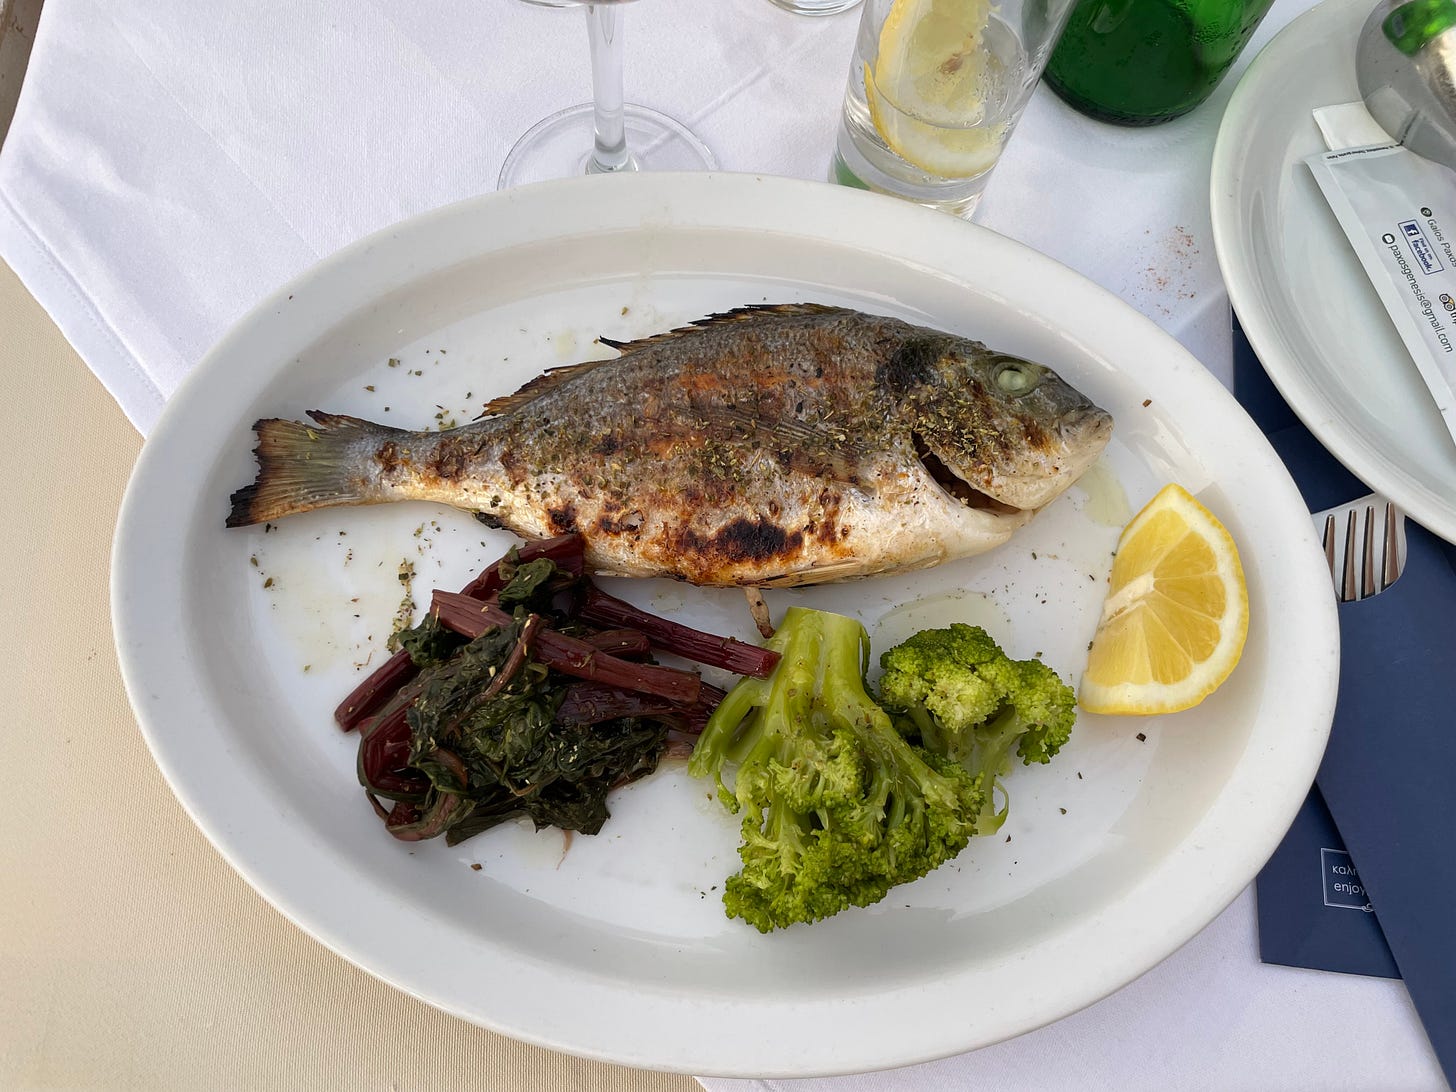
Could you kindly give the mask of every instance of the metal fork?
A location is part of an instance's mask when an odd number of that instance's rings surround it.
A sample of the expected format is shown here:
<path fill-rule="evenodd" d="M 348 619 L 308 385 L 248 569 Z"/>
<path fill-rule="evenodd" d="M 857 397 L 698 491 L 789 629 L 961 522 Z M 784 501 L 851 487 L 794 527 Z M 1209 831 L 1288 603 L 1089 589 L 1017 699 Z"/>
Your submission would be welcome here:
<path fill-rule="evenodd" d="M 1341 602 L 1358 601 L 1378 594 L 1392 585 L 1403 570 L 1405 551 L 1404 517 L 1394 504 L 1375 494 L 1314 514 L 1315 526 L 1321 530 L 1323 544 L 1337 599 Z M 1376 529 L 1376 510 L 1383 507 L 1383 530 L 1377 543 Z"/>

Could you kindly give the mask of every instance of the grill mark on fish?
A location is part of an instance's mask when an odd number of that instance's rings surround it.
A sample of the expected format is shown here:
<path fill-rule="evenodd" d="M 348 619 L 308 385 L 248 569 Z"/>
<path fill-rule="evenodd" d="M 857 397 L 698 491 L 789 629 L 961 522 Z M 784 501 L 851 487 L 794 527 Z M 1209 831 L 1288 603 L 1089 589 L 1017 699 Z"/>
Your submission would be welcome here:
<path fill-rule="evenodd" d="M 1034 420 L 1023 420 L 1021 424 L 1023 432 L 1023 438 L 1028 445 L 1039 452 L 1048 452 L 1052 450 L 1054 442 L 1051 432 Z"/>
<path fill-rule="evenodd" d="M 428 470 L 443 482 L 457 481 L 465 475 L 469 466 L 471 453 L 466 450 L 467 445 L 463 443 L 457 438 L 453 437 L 442 441 L 436 449 L 428 465 Z"/>
<path fill-rule="evenodd" d="M 709 536 L 702 536 L 690 527 L 682 529 L 671 544 L 673 550 L 696 559 L 697 563 L 710 570 L 726 564 L 753 562 L 772 567 L 786 567 L 802 549 L 804 536 L 801 531 L 790 531 L 770 520 L 735 517 Z"/>
<path fill-rule="evenodd" d="M 555 535 L 568 533 L 577 530 L 576 509 L 574 505 L 568 503 L 554 507 L 547 507 L 546 512 L 548 523 Z"/>
<path fill-rule="evenodd" d="M 825 546 L 833 546 L 840 538 L 840 526 L 839 522 L 842 498 L 842 494 L 826 487 L 817 498 L 821 514 L 817 519 L 813 520 L 806 530 Z"/>
<path fill-rule="evenodd" d="M 382 473 L 387 476 L 393 475 L 399 468 L 400 464 L 399 446 L 391 440 L 380 445 L 376 453 L 376 460 Z"/>
<path fill-rule="evenodd" d="M 597 521 L 597 528 L 606 535 L 635 535 L 640 533 L 646 518 L 641 511 L 635 510 L 618 519 L 616 513 L 621 510 L 619 506 L 613 505 L 608 513 L 603 514 Z"/>

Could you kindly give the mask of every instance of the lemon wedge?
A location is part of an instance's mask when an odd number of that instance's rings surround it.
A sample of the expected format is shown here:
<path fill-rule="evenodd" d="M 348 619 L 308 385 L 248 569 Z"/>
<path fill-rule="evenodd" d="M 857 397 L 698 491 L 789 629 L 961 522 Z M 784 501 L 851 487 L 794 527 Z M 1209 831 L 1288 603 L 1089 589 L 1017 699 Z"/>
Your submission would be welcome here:
<path fill-rule="evenodd" d="M 1237 664 L 1246 640 L 1249 610 L 1246 584 L 1236 545 L 1226 528 L 1180 485 L 1166 485 L 1125 527 L 1118 545 L 1102 615 L 1093 639 L 1078 695 L 1079 705 L 1088 712 L 1145 715 L 1178 711 L 1196 705 L 1222 684 Z"/>
<path fill-rule="evenodd" d="M 945 177 L 971 177 L 993 167 L 1002 144 L 1006 123 L 986 125 L 986 90 L 994 76 L 992 59 L 983 42 L 991 11 L 991 0 L 896 0 L 880 30 L 876 63 L 864 66 L 865 91 L 871 118 L 881 138 L 897 155 L 926 172 Z"/>

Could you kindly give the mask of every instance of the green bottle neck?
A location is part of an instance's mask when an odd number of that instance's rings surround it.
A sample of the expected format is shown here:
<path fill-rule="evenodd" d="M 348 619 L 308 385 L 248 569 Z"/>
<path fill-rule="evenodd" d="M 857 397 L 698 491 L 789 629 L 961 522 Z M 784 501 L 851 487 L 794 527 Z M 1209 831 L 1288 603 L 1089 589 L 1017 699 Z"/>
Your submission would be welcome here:
<path fill-rule="evenodd" d="M 1382 30 L 1389 41 L 1404 55 L 1413 56 L 1437 36 L 1456 25 L 1456 0 L 1411 0 L 1394 9 L 1382 22 Z"/>

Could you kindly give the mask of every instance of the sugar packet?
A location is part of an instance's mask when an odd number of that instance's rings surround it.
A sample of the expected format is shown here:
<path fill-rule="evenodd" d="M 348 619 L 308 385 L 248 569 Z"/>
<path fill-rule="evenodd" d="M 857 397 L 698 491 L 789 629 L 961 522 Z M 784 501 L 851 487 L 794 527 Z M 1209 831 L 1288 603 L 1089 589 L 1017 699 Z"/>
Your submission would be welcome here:
<path fill-rule="evenodd" d="M 1360 102 L 1318 109 L 1313 113 L 1330 151 L 1307 157 L 1307 163 L 1399 333 L 1446 424 L 1456 441 L 1456 173 L 1393 142 Z"/>

